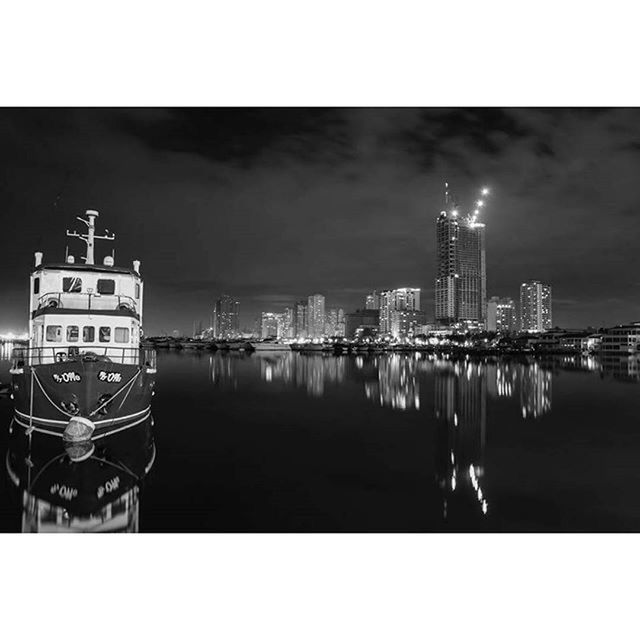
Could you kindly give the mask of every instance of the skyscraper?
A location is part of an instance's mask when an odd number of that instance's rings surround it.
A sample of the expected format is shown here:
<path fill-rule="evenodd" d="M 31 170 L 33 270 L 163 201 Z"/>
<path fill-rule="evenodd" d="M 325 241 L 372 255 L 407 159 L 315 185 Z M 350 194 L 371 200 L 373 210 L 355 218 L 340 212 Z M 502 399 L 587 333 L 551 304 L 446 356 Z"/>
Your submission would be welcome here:
<path fill-rule="evenodd" d="M 487 330 L 502 333 L 509 333 L 517 330 L 516 321 L 516 307 L 514 301 L 510 298 L 506 298 L 492 297 L 487 304 Z"/>
<path fill-rule="evenodd" d="M 269 312 L 262 312 L 261 317 L 261 336 L 263 339 L 268 338 L 274 338 L 279 337 L 279 330 L 281 330 L 281 322 L 282 324 L 281 314 Z"/>
<path fill-rule="evenodd" d="M 366 296 L 365 304 L 365 308 L 370 310 L 375 309 L 380 309 L 380 295 L 377 291 L 373 291 L 372 293 Z"/>
<path fill-rule="evenodd" d="M 379 330 L 380 334 L 390 334 L 392 330 L 392 313 L 398 311 L 420 311 L 420 288 L 401 288 L 399 289 L 382 291 L 380 294 L 380 321 Z"/>
<path fill-rule="evenodd" d="M 437 263 L 435 289 L 435 320 L 441 324 L 472 323 L 481 323 L 486 321 L 486 274 L 485 251 L 485 225 L 476 221 L 479 209 L 468 215 L 462 215 L 458 210 L 446 186 L 445 199 L 445 210 L 441 211 L 436 222 L 437 244 Z M 476 206 L 482 206 L 482 200 L 476 202 Z"/>
<path fill-rule="evenodd" d="M 214 337 L 224 339 L 232 339 L 238 337 L 240 333 L 239 324 L 239 300 L 227 295 L 222 295 L 215 303 L 213 319 L 213 333 Z"/>
<path fill-rule="evenodd" d="M 298 339 L 303 339 L 307 337 L 307 315 L 308 309 L 306 303 L 303 301 L 298 301 L 295 306 L 295 337 Z"/>
<path fill-rule="evenodd" d="M 277 337 L 284 338 L 295 338 L 295 311 L 292 307 L 287 307 L 281 315 L 281 326 Z"/>
<path fill-rule="evenodd" d="M 521 283 L 520 292 L 520 300 L 521 330 L 527 332 L 542 332 L 552 328 L 552 294 L 550 285 L 543 284 L 535 280 Z"/>
<path fill-rule="evenodd" d="M 307 312 L 307 336 L 310 338 L 321 338 L 324 336 L 325 328 L 325 297 L 320 294 L 315 294 L 308 297 Z"/>

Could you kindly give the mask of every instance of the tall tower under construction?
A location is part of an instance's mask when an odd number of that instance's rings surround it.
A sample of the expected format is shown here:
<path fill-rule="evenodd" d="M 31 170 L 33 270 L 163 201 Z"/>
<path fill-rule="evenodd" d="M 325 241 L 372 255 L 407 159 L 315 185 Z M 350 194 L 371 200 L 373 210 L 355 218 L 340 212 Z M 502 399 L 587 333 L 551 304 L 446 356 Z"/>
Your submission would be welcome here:
<path fill-rule="evenodd" d="M 459 211 L 449 189 L 448 183 L 445 183 L 445 208 L 440 213 L 436 222 L 437 244 L 437 263 L 435 287 L 435 316 L 437 323 L 445 325 L 478 325 L 486 322 L 486 272 L 485 249 L 485 225 L 476 220 L 484 203 L 482 199 L 476 201 L 471 213 L 463 214 Z M 483 189 L 481 194 L 486 195 L 489 190 Z"/>

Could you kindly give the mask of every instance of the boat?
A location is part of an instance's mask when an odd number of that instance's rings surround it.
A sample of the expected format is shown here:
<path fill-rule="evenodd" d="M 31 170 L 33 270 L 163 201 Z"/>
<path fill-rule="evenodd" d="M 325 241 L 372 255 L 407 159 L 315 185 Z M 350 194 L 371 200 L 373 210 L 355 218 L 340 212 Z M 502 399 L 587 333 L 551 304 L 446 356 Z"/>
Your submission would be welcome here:
<path fill-rule="evenodd" d="M 86 218 L 78 217 L 87 227 L 87 234 L 67 231 L 67 236 L 81 239 L 87 245 L 83 263 L 76 263 L 73 255 L 68 255 L 63 263 L 43 263 L 43 253 L 35 252 L 35 267 L 30 276 L 29 346 L 14 349 L 11 370 L 15 420 L 21 427 L 77 441 L 100 437 L 141 423 L 149 417 L 156 372 L 156 355 L 153 349 L 141 347 L 143 304 L 143 282 L 140 272 L 140 261 L 134 260 L 131 268 L 115 267 L 113 255 L 107 255 L 101 265 L 95 262 L 95 240 L 115 240 L 115 235 L 96 236 L 95 222 L 99 215 L 97 211 L 87 210 Z"/>
<path fill-rule="evenodd" d="M 276 339 L 268 338 L 261 341 L 253 341 L 249 343 L 252 348 L 257 352 L 278 351 L 290 351 L 291 349 L 290 345 L 282 342 Z"/>
<path fill-rule="evenodd" d="M 300 348 L 300 351 L 305 352 L 320 352 L 325 351 L 326 345 L 322 343 L 317 343 L 310 342 L 306 343 L 303 343 Z"/>
<path fill-rule="evenodd" d="M 37 433 L 29 435 L 13 421 L 9 428 L 9 441 L 5 464 L 8 477 L 20 493 L 22 509 L 22 533 L 81 532 L 137 532 L 139 528 L 140 489 L 144 479 L 154 464 L 156 453 L 152 429 L 154 418 L 150 416 L 139 428 L 124 431 L 106 438 L 79 443 L 65 442 L 61 448 L 59 439 Z"/>

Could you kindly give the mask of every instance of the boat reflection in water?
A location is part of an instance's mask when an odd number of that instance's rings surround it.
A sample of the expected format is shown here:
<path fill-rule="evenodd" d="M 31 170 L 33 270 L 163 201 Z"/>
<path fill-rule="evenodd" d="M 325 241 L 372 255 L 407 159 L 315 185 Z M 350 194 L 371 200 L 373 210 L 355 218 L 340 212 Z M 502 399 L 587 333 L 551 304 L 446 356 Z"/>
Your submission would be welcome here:
<path fill-rule="evenodd" d="M 98 440 L 62 446 L 60 439 L 37 433 L 28 434 L 12 422 L 6 462 L 7 473 L 12 481 L 22 491 L 22 532 L 137 532 L 139 527 L 139 495 L 141 482 L 153 465 L 155 458 L 155 447 L 152 432 L 153 417 L 149 417 L 143 424 Z"/>

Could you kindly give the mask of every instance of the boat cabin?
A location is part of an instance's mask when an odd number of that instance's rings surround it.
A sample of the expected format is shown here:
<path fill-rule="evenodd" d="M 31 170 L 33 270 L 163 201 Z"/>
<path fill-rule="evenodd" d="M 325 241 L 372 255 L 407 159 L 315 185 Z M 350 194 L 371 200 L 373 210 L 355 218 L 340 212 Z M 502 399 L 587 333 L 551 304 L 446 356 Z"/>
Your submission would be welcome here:
<path fill-rule="evenodd" d="M 96 239 L 114 240 L 114 236 L 95 236 L 95 219 L 99 214 L 94 211 L 86 211 L 88 220 L 77 218 L 88 225 L 88 235 L 67 232 L 68 236 L 82 238 L 87 244 L 87 253 L 83 263 L 76 264 L 74 256 L 69 255 L 64 263 L 43 264 L 41 252 L 35 253 L 35 267 L 30 279 L 29 332 L 32 364 L 44 364 L 61 361 L 81 355 L 108 358 L 113 361 L 132 364 L 137 363 L 142 323 L 143 283 L 140 273 L 140 261 L 133 261 L 132 269 L 115 267 L 113 255 L 105 256 L 102 264 L 95 264 L 93 247 Z"/>

